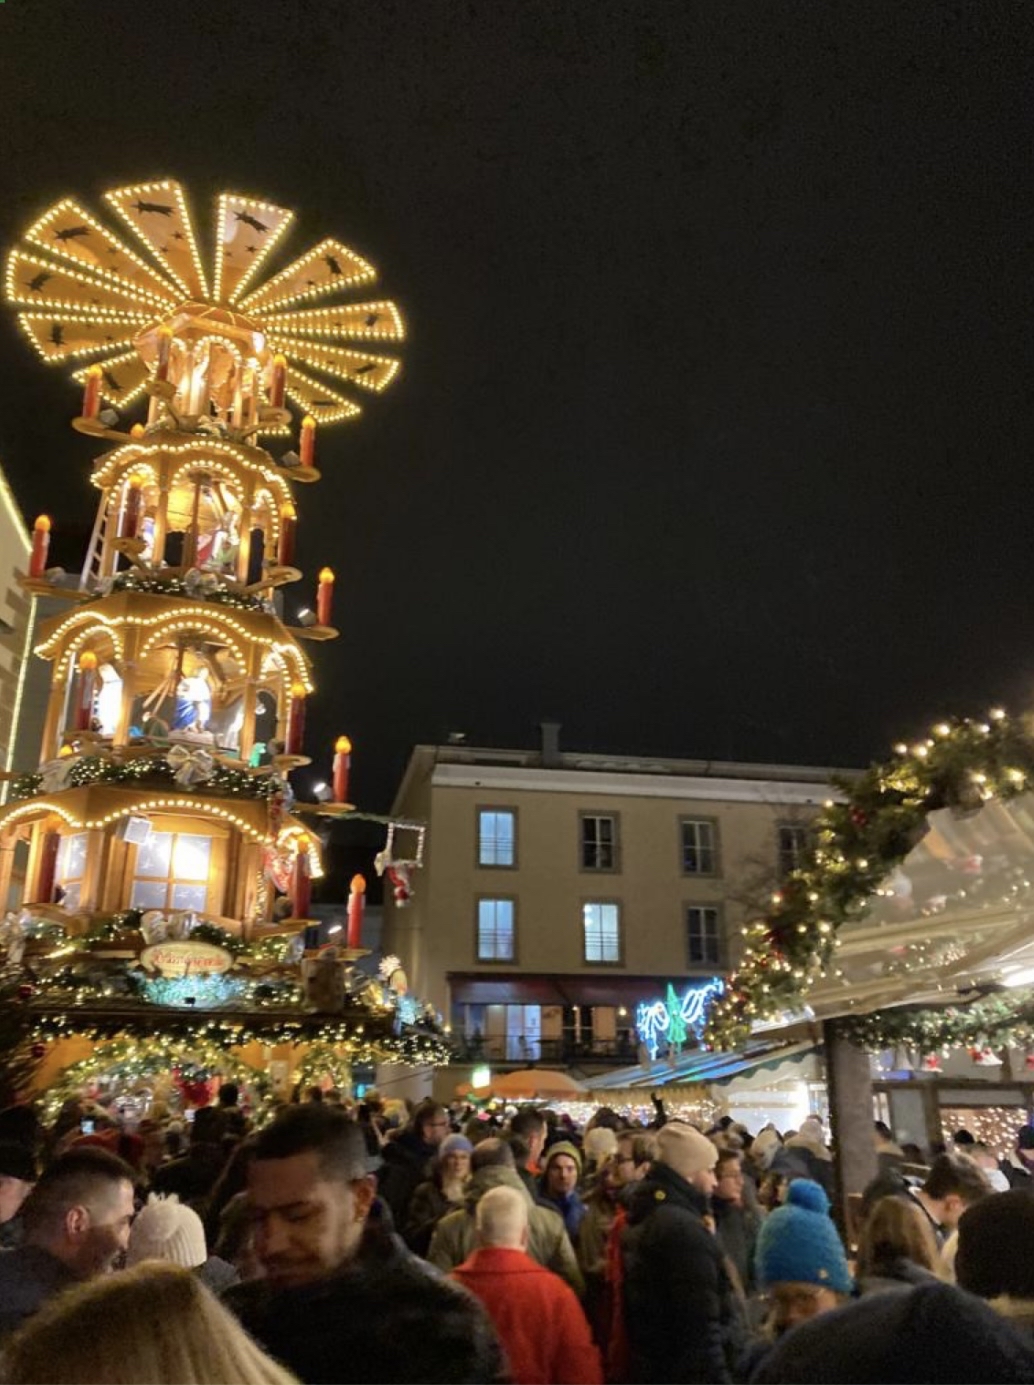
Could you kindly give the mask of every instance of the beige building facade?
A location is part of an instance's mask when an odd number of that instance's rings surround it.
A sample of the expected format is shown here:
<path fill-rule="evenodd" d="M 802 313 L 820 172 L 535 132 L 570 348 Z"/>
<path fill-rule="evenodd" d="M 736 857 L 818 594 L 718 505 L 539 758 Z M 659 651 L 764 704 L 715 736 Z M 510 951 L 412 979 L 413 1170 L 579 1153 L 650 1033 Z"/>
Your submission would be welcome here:
<path fill-rule="evenodd" d="M 0 470 L 0 769 L 8 771 L 16 767 L 16 746 L 19 722 L 26 702 L 26 682 L 30 671 L 34 630 L 34 600 L 20 588 L 17 579 L 26 573 L 31 545 L 24 521 L 5 477 Z M 6 781 L 0 781 L 0 803 L 6 800 Z"/>
<path fill-rule="evenodd" d="M 830 769 L 588 755 L 559 751 L 555 728 L 546 728 L 540 752 L 476 749 L 463 745 L 415 747 L 393 808 L 394 817 L 427 822 L 425 867 L 414 876 L 414 898 L 403 908 L 386 899 L 384 947 L 399 956 L 415 990 L 443 1011 L 468 1061 L 596 1065 L 634 1062 L 642 1035 L 636 1032 L 638 1007 L 664 1000 L 669 984 L 679 991 L 724 975 L 735 962 L 743 925 L 795 864 L 807 840 L 810 821 L 830 792 Z"/>

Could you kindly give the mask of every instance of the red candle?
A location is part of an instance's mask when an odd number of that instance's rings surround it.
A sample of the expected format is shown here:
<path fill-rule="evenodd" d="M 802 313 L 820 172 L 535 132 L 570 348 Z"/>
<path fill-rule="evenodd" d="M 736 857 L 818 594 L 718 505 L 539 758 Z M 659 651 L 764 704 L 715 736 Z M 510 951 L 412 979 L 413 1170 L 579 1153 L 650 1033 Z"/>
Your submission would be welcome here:
<path fill-rule="evenodd" d="M 336 803 L 347 803 L 348 786 L 350 767 L 351 742 L 347 736 L 341 736 L 336 739 L 334 748 L 335 752 L 333 764 L 333 798 Z"/>
<path fill-rule="evenodd" d="M 285 751 L 288 755 L 300 755 L 304 734 L 305 712 L 305 701 L 306 695 L 304 685 L 296 681 L 291 688 L 291 697 L 289 709 Z"/>
<path fill-rule="evenodd" d="M 331 624 L 334 583 L 334 573 L 330 568 L 324 567 L 319 571 L 316 603 L 317 609 L 317 623 L 322 627 L 327 627 Z"/>
<path fill-rule="evenodd" d="M 155 372 L 155 381 L 164 381 L 168 379 L 171 355 L 172 329 L 166 326 L 160 326 L 157 331 L 157 354 Z"/>
<path fill-rule="evenodd" d="M 286 358 L 282 355 L 278 354 L 273 357 L 273 365 L 269 396 L 270 406 L 277 409 L 283 408 L 284 402 L 286 379 Z"/>
<path fill-rule="evenodd" d="M 84 651 L 79 658 L 79 680 L 78 697 L 76 706 L 75 731 L 89 731 L 92 725 L 96 684 L 97 655 L 90 651 Z"/>
<path fill-rule="evenodd" d="M 141 506 L 143 477 L 134 473 L 128 479 L 128 486 L 125 498 L 121 537 L 128 539 L 133 539 L 137 537 Z"/>
<path fill-rule="evenodd" d="M 316 424 L 314 419 L 310 416 L 305 416 L 302 421 L 300 439 L 300 461 L 303 466 L 312 466 L 314 459 L 315 436 Z"/>
<path fill-rule="evenodd" d="M 295 857 L 292 880 L 292 908 L 294 918 L 309 918 L 311 895 L 311 883 L 307 843 L 299 840 Z"/>
<path fill-rule="evenodd" d="M 295 507 L 292 503 L 288 502 L 280 506 L 280 523 L 278 547 L 278 565 L 285 567 L 291 567 L 294 561 L 297 518 Z"/>
<path fill-rule="evenodd" d="M 42 577 L 45 572 L 49 548 L 51 524 L 50 517 L 42 515 L 35 520 L 32 539 L 32 546 L 29 567 L 29 576 L 35 578 Z"/>
<path fill-rule="evenodd" d="M 50 904 L 53 900 L 57 861 L 60 845 L 60 834 L 52 832 L 44 835 L 41 850 L 37 881 L 37 901 Z"/>
<path fill-rule="evenodd" d="M 102 380 L 102 368 L 94 364 L 86 372 L 82 412 L 82 416 L 86 418 L 95 418 L 99 412 L 100 402 L 100 388 Z"/>
<path fill-rule="evenodd" d="M 366 882 L 363 876 L 358 874 L 352 878 L 348 908 L 347 946 L 351 949 L 361 947 L 361 937 L 365 900 Z"/>

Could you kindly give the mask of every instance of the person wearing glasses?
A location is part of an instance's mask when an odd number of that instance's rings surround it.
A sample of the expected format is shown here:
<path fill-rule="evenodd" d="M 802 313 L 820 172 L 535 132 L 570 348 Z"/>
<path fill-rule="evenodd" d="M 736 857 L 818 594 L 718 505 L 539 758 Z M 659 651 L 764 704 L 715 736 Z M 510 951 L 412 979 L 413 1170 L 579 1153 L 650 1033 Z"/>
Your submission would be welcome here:
<path fill-rule="evenodd" d="M 425 1100 L 416 1107 L 406 1128 L 395 1139 L 387 1141 L 383 1150 L 383 1165 L 378 1184 L 378 1194 L 390 1209 L 396 1228 L 406 1227 L 410 1201 L 417 1188 L 430 1177 L 432 1162 L 440 1152 L 440 1146 L 451 1131 L 446 1108 L 433 1100 Z"/>

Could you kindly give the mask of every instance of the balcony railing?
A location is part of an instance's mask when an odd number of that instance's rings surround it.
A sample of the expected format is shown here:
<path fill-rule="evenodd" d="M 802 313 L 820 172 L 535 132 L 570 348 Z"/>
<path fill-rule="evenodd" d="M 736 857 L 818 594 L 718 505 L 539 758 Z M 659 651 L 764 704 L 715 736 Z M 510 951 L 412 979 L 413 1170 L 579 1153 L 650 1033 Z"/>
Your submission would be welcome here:
<path fill-rule="evenodd" d="M 555 1040 L 530 1040 L 522 1036 L 507 1038 L 482 1038 L 478 1036 L 461 1036 L 457 1042 L 459 1062 L 485 1062 L 494 1065 L 521 1067 L 537 1064 L 548 1067 L 562 1067 L 589 1063 L 622 1066 L 636 1063 L 635 1045 L 629 1039 L 601 1040 L 566 1038 Z"/>

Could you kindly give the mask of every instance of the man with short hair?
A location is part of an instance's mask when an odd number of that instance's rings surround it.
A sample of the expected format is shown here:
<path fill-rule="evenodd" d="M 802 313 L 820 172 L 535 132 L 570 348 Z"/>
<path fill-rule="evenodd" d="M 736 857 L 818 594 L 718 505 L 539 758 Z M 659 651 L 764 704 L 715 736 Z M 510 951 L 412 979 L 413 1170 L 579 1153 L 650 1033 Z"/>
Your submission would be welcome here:
<path fill-rule="evenodd" d="M 255 1226 L 255 1252 L 267 1277 L 231 1288 L 224 1298 L 250 1332 L 303 1382 L 462 1382 L 494 1381 L 502 1378 L 502 1355 L 491 1324 L 478 1303 L 432 1273 L 381 1223 L 370 1216 L 376 1193 L 375 1166 L 361 1128 L 338 1110 L 321 1102 L 288 1107 L 256 1136 L 247 1189 Z"/>
<path fill-rule="evenodd" d="M 536 1202 L 524 1186 L 514 1165 L 513 1150 L 504 1139 L 494 1137 L 478 1142 L 471 1156 L 471 1175 L 464 1208 L 447 1214 L 439 1222 L 432 1237 L 427 1257 L 431 1264 L 446 1272 L 461 1264 L 474 1249 L 476 1233 L 476 1209 L 481 1198 L 494 1188 L 507 1187 L 523 1192 L 530 1204 L 528 1253 L 539 1263 L 558 1274 L 580 1295 L 584 1292 L 584 1283 L 571 1240 L 556 1209 Z"/>
<path fill-rule="evenodd" d="M 537 1180 L 541 1174 L 540 1159 L 545 1146 L 548 1129 L 547 1121 L 539 1109 L 528 1107 L 516 1112 L 509 1124 L 509 1133 L 515 1143 L 515 1150 L 520 1149 L 523 1156 L 517 1159 L 517 1171 L 534 1199 L 538 1196 Z"/>
<path fill-rule="evenodd" d="M 507 1356 L 513 1385 L 561 1382 L 565 1385 L 602 1385 L 602 1369 L 599 1355 L 576 1295 L 559 1277 L 533 1260 L 527 1253 L 530 1203 L 522 1191 L 500 1186 L 486 1193 L 478 1203 L 476 1214 L 477 1249 L 452 1272 L 452 1277 L 483 1301 L 494 1323 Z"/>
<path fill-rule="evenodd" d="M 129 1166 L 115 1156 L 99 1148 L 77 1148 L 57 1158 L 36 1183 L 22 1207 L 24 1238 L 21 1246 L 0 1256 L 0 1335 L 10 1334 L 57 1292 L 110 1270 L 116 1258 L 126 1250 L 134 1211 L 133 1173 Z"/>
<path fill-rule="evenodd" d="M 920 1186 L 896 1170 L 881 1174 L 869 1184 L 863 1195 L 862 1208 L 863 1218 L 867 1217 L 879 1198 L 885 1196 L 903 1197 L 915 1203 L 924 1214 L 940 1247 L 956 1226 L 966 1208 L 991 1192 L 991 1186 L 981 1169 L 967 1155 L 942 1153 L 933 1158 L 924 1182 Z"/>

